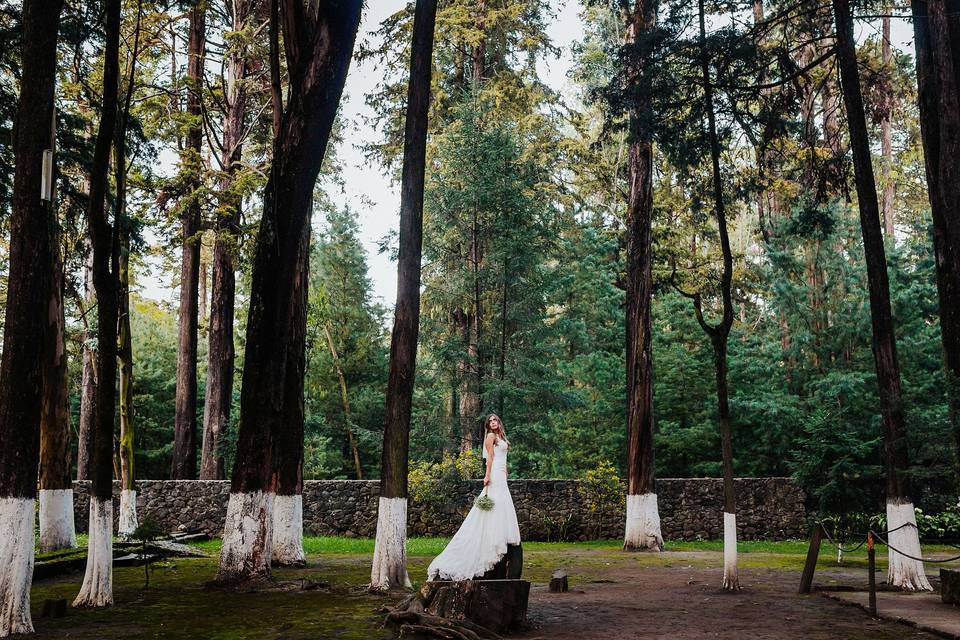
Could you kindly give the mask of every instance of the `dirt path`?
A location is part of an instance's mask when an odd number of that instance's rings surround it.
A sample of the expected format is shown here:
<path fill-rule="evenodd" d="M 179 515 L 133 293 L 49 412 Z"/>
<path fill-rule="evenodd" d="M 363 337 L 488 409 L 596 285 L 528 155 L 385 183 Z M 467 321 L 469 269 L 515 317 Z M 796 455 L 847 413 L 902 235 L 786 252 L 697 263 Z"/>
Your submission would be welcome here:
<path fill-rule="evenodd" d="M 758 640 L 775 639 L 873 639 L 877 640 L 926 639 L 936 637 L 900 624 L 875 620 L 856 608 L 842 605 L 819 595 L 800 596 L 795 593 L 799 575 L 792 571 L 753 569 L 742 572 L 741 579 L 744 589 L 737 595 L 720 591 L 721 570 L 698 567 L 613 566 L 591 572 L 600 574 L 596 581 L 571 584 L 571 593 L 551 595 L 543 585 L 535 586 L 531 593 L 529 615 L 533 630 L 515 637 L 530 639 L 571 640 L 622 640 L 638 638 L 668 638 L 672 640 L 730 638 Z"/>

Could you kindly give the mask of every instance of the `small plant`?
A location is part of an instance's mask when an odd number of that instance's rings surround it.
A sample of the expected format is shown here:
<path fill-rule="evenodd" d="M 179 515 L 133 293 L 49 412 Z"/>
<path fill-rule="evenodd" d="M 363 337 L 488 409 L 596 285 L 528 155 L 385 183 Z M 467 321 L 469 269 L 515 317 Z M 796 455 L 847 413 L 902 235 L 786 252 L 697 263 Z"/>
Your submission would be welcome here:
<path fill-rule="evenodd" d="M 594 515 L 596 519 L 597 538 L 603 538 L 604 532 L 604 524 L 608 515 L 612 514 L 613 510 L 618 507 L 622 508 L 625 503 L 625 492 L 620 478 L 614 465 L 605 461 L 598 464 L 596 468 L 588 470 L 580 479 L 578 490 L 588 512 Z"/>
<path fill-rule="evenodd" d="M 574 518 L 573 514 L 568 514 L 565 516 L 561 516 L 554 518 L 547 515 L 539 515 L 538 519 L 542 522 L 545 540 L 547 542 L 560 542 L 568 540 L 569 530 Z"/>
<path fill-rule="evenodd" d="M 153 521 L 149 519 L 145 519 L 139 525 L 130 535 L 130 538 L 140 544 L 139 556 L 144 562 L 145 578 L 144 589 L 149 588 L 149 581 L 150 571 L 152 567 L 152 555 L 148 553 L 148 546 L 164 535 L 163 530 Z"/>

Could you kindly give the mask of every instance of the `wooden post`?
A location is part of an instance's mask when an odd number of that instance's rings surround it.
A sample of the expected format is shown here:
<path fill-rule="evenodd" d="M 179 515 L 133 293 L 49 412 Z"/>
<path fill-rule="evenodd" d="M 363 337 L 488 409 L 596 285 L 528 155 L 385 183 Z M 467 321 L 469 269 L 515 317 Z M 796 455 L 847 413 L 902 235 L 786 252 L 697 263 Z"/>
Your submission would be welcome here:
<path fill-rule="evenodd" d="M 806 560 L 802 574 L 799 592 L 801 594 L 807 594 L 811 593 L 813 578 L 824 532 L 821 524 L 817 523 L 812 530 L 811 537 Z"/>
<path fill-rule="evenodd" d="M 869 532 L 867 539 L 868 567 L 868 579 L 869 591 L 868 610 L 872 616 L 877 617 L 876 588 L 875 572 L 876 570 L 875 561 L 875 552 L 874 541 L 872 532 Z"/>

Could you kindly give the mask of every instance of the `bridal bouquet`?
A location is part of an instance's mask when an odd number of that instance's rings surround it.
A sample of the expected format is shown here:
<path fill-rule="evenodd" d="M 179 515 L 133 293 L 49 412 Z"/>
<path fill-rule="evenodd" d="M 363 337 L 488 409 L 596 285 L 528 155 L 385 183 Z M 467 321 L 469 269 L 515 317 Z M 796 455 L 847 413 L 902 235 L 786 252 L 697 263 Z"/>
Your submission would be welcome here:
<path fill-rule="evenodd" d="M 478 508 L 484 511 L 490 511 L 494 506 L 494 502 L 491 497 L 484 492 L 479 496 L 475 500 L 474 505 Z"/>

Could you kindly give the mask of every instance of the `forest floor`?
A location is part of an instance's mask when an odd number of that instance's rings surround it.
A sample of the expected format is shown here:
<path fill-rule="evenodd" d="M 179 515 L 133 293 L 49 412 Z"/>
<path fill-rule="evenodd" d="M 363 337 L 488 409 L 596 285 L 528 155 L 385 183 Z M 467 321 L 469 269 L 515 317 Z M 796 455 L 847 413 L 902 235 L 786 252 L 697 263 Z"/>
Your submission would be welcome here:
<path fill-rule="evenodd" d="M 529 611 L 530 629 L 515 638 L 565 640 L 648 638 L 697 639 L 703 638 L 916 639 L 936 637 L 901 624 L 873 619 L 862 610 L 818 595 L 796 595 L 806 547 L 804 542 L 742 543 L 740 557 L 741 593 L 721 592 L 721 542 L 676 543 L 662 554 L 621 552 L 617 541 L 579 543 L 528 543 L 524 545 L 525 578 L 533 582 Z M 35 582 L 32 596 L 36 638 L 134 639 L 285 640 L 316 639 L 362 640 L 392 637 L 379 626 L 385 608 L 400 600 L 405 594 L 373 595 L 366 592 L 372 540 L 309 538 L 305 543 L 310 565 L 303 569 L 275 569 L 275 587 L 245 594 L 206 588 L 215 575 L 218 540 L 198 545 L 212 554 L 207 558 L 176 558 L 153 567 L 148 588 L 144 588 L 144 567 L 125 567 L 115 569 L 115 606 L 97 610 L 68 609 L 65 618 L 40 618 L 43 600 L 75 597 L 82 579 L 82 572 Z M 848 554 L 840 566 L 826 548 L 820 557 L 814 585 L 862 588 L 867 583 L 865 555 Z M 444 547 L 445 539 L 413 539 L 409 545 L 410 576 L 415 584 L 424 581 L 428 562 Z M 561 567 L 569 574 L 571 592 L 551 595 L 545 587 L 553 571 Z M 948 548 L 927 547 L 927 555 L 948 554 Z"/>

